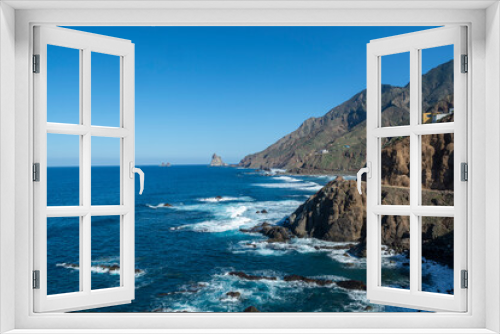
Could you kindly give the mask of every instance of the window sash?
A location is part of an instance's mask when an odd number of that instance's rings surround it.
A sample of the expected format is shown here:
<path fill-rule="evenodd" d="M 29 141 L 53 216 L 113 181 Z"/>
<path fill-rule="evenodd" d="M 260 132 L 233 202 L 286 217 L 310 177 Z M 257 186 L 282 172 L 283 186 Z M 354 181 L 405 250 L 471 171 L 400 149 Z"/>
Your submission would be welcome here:
<path fill-rule="evenodd" d="M 467 311 L 467 289 L 461 289 L 461 270 L 467 270 L 467 183 L 460 181 L 460 162 L 467 162 L 466 114 L 467 106 L 467 76 L 460 73 L 460 56 L 467 53 L 465 40 L 467 28 L 456 26 L 434 29 L 371 41 L 367 47 L 367 161 L 371 161 L 372 177 L 367 179 L 367 279 L 367 295 L 370 302 L 396 306 L 435 311 Z M 435 124 L 420 124 L 421 85 L 420 50 L 442 46 L 454 44 L 454 122 Z M 421 238 L 420 221 L 422 216 L 454 217 L 454 295 L 446 295 L 421 291 Z M 454 133 L 454 207 L 432 207 L 420 205 L 421 181 L 420 169 L 421 163 L 421 134 Z M 381 258 L 380 254 L 381 236 L 381 223 L 379 218 L 383 215 L 404 215 L 410 217 L 410 290 L 405 290 L 381 286 Z M 381 56 L 410 52 L 410 126 L 381 127 Z M 410 205 L 393 206 L 380 204 L 381 184 L 381 137 L 410 136 L 410 165 L 413 172 L 410 178 Z"/>
<path fill-rule="evenodd" d="M 41 181 L 34 183 L 34 269 L 40 271 L 40 289 L 34 289 L 34 312 L 71 311 L 127 303 L 133 299 L 135 294 L 134 223 L 135 218 L 134 195 L 134 179 L 129 176 L 129 168 L 133 167 L 134 151 L 134 45 L 129 41 L 66 29 L 40 26 L 34 28 L 34 54 L 40 54 L 40 72 L 34 75 L 34 161 L 40 163 Z M 53 45 L 80 50 L 80 124 L 47 123 L 47 45 Z M 80 224 L 79 243 L 79 264 L 80 286 L 78 292 L 47 295 L 47 217 L 79 217 Z M 47 133 L 79 135 L 80 206 L 47 206 Z M 120 215 L 120 287 L 92 290 L 91 285 L 91 216 Z M 120 127 L 104 127 L 91 125 L 91 52 L 96 52 L 120 56 Z M 120 205 L 91 205 L 91 139 L 95 136 L 120 138 Z"/>

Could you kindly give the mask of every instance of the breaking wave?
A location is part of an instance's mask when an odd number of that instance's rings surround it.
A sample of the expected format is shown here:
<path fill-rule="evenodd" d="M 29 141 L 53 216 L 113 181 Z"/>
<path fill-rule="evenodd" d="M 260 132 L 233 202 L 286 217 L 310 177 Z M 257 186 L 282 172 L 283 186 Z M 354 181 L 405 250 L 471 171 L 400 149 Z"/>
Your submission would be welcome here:
<path fill-rule="evenodd" d="M 197 201 L 204 202 L 216 203 L 218 202 L 237 201 L 243 202 L 254 201 L 254 199 L 250 197 L 246 196 L 239 197 L 223 196 L 219 196 L 217 197 L 201 198 Z"/>

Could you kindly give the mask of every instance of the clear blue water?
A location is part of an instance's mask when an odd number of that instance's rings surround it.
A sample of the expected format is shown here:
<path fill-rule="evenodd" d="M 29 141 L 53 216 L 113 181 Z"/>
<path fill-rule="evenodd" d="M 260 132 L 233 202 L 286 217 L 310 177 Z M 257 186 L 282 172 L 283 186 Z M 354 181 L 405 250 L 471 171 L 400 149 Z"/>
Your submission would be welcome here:
<path fill-rule="evenodd" d="M 142 166 L 146 176 L 144 195 L 136 195 L 136 269 L 141 270 L 136 276 L 136 298 L 131 304 L 91 310 L 95 312 L 180 312 L 240 312 L 252 305 L 265 312 L 309 312 L 398 311 L 402 310 L 368 303 L 364 291 L 349 291 L 333 285 L 324 287 L 300 282 L 286 282 L 281 279 L 286 275 L 294 274 L 337 281 L 348 279 L 366 281 L 366 260 L 346 256 L 344 250 L 317 250 L 315 246 L 336 244 L 313 239 L 296 239 L 287 244 L 269 244 L 263 236 L 239 232 L 240 228 L 247 228 L 263 222 L 277 223 L 290 214 L 312 194 L 334 177 L 318 176 L 269 176 L 253 170 L 202 166 L 173 166 L 169 168 Z M 78 250 L 79 218 L 49 218 L 48 225 L 48 294 L 79 291 Z M 119 263 L 119 217 L 92 217 L 92 289 L 119 286 L 119 275 L 110 267 Z M 48 205 L 79 205 L 79 171 L 77 167 L 48 168 Z M 92 167 L 92 205 L 119 204 L 119 167 Z M 387 268 L 384 281 L 397 286 L 405 286 L 408 275 L 407 259 L 401 256 L 387 256 L 385 261 Z M 240 271 L 255 275 L 276 276 L 277 280 L 250 281 L 227 275 L 231 271 Z M 428 272 L 427 283 L 436 285 L 436 277 L 450 274 L 442 267 L 436 264 Z M 228 298 L 226 292 L 241 292 L 240 298 Z M 269 214 L 255 213 L 265 209 Z M 222 196 L 222 200 L 216 201 L 215 196 Z M 173 206 L 165 208 L 164 202 Z"/>

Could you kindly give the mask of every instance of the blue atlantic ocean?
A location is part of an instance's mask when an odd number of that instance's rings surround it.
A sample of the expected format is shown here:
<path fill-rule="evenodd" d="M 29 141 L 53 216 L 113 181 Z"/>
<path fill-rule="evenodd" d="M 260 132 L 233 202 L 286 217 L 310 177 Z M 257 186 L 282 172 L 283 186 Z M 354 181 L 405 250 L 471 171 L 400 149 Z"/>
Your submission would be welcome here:
<path fill-rule="evenodd" d="M 309 238 L 296 238 L 287 243 L 270 243 L 260 234 L 241 231 L 263 223 L 280 224 L 312 195 L 336 176 L 292 176 L 254 170 L 229 167 L 211 167 L 203 165 L 175 165 L 170 167 L 140 166 L 145 174 L 145 189 L 142 195 L 138 194 L 139 185 L 136 180 L 135 213 L 135 248 L 136 288 L 135 299 L 129 304 L 91 310 L 93 312 L 240 312 L 252 306 L 262 312 L 338 312 L 395 311 L 402 310 L 368 303 L 365 291 L 344 289 L 334 284 L 320 285 L 303 281 L 287 281 L 282 278 L 288 275 L 296 275 L 335 282 L 348 279 L 366 282 L 366 259 L 349 256 L 341 244 Z M 53 294 L 79 291 L 79 217 L 47 218 L 48 293 Z M 120 216 L 91 217 L 92 244 L 92 290 L 119 286 L 120 244 Z M 79 205 L 80 188 L 78 167 L 48 167 L 48 206 Z M 120 168 L 115 166 L 92 167 L 92 205 L 116 205 L 120 203 Z M 392 260 L 387 255 L 386 265 L 393 265 L 390 278 L 396 286 L 401 279 L 401 286 L 408 274 L 407 259 Z M 449 275 L 445 268 L 436 266 L 433 270 L 437 276 Z M 263 276 L 263 279 L 246 279 L 240 275 Z"/>

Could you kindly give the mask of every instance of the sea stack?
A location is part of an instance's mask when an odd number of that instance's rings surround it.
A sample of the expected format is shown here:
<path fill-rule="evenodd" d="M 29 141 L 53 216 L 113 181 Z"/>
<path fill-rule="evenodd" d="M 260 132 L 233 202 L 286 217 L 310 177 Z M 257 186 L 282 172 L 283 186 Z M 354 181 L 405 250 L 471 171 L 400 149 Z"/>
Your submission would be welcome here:
<path fill-rule="evenodd" d="M 222 161 L 222 158 L 215 153 L 214 153 L 211 161 L 210 166 L 227 166 L 227 164 Z"/>

